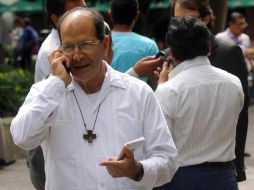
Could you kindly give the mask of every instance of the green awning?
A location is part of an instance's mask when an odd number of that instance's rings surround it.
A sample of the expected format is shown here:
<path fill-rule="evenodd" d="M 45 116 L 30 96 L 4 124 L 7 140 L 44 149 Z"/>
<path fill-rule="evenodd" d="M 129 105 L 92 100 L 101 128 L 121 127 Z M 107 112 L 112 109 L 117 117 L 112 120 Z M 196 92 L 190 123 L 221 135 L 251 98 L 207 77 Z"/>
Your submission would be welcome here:
<path fill-rule="evenodd" d="M 109 9 L 110 4 L 110 0 L 86 0 L 86 3 L 88 7 L 92 7 L 102 12 L 107 12 Z M 169 0 L 152 0 L 150 4 L 150 9 L 165 9 L 169 7 Z"/>
<path fill-rule="evenodd" d="M 1 1 L 0 4 L 0 13 L 5 11 L 8 6 L 9 5 L 3 4 Z"/>
<path fill-rule="evenodd" d="M 156 0 L 158 1 L 155 0 L 151 2 L 150 5 L 150 9 L 165 9 L 169 7 L 169 5 L 170 7 L 169 0 Z"/>
<path fill-rule="evenodd" d="M 42 12 L 43 10 L 43 0 L 25 1 L 27 0 L 0 0 L 0 12 L 10 11 L 11 12 L 28 13 L 33 13 Z"/>
<path fill-rule="evenodd" d="M 254 0 L 228 0 L 228 6 L 229 8 L 244 7 L 249 7 L 254 6 Z"/>

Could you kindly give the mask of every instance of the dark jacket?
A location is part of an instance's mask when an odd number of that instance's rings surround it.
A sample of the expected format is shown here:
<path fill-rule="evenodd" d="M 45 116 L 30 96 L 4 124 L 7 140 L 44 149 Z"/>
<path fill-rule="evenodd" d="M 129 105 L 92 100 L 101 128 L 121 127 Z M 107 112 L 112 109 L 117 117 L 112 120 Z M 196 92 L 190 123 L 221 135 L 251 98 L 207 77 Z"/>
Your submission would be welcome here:
<path fill-rule="evenodd" d="M 243 89 L 245 97 L 244 100 L 244 105 L 239 117 L 237 125 L 236 134 L 236 145 L 235 149 L 236 155 L 235 166 L 236 164 L 237 180 L 238 182 L 246 180 L 245 171 L 244 160 L 244 156 L 245 144 L 247 135 L 248 123 L 248 100 L 249 102 L 248 93 L 248 73 L 246 63 L 241 49 L 239 46 L 220 40 L 216 39 L 212 34 L 211 37 L 211 54 L 209 58 L 212 65 L 216 67 L 220 68 L 236 76 L 240 79 Z"/>

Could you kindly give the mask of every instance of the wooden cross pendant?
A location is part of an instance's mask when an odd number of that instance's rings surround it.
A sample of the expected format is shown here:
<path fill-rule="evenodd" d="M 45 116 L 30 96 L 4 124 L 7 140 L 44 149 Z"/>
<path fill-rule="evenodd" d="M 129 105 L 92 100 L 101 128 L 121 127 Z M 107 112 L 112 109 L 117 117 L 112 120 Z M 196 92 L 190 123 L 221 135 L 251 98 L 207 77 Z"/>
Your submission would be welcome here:
<path fill-rule="evenodd" d="M 88 130 L 87 133 L 88 134 L 83 134 L 83 138 L 89 142 L 87 143 L 92 143 L 95 138 L 96 140 L 96 135 L 95 133 L 94 135 L 92 130 Z"/>

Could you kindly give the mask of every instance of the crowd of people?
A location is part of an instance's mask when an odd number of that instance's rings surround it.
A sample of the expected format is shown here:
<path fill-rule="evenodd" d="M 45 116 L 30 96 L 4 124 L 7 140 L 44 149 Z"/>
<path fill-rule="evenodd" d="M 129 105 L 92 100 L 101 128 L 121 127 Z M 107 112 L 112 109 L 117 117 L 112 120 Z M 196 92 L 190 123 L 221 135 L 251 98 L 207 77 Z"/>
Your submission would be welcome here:
<path fill-rule="evenodd" d="M 40 42 L 39 35 L 35 28 L 31 25 L 31 22 L 29 17 L 25 17 L 21 18 L 17 16 L 14 20 L 13 25 L 13 29 L 9 32 L 5 25 L 6 24 L 1 24 L 1 28 L 0 32 L 2 36 L 2 40 L 0 40 L 0 41 L 2 48 L 2 52 L 0 53 L 4 54 L 8 45 L 9 44 L 11 55 L 2 55 L 8 57 L 9 57 L 9 59 L 8 63 L 12 64 L 16 67 L 20 67 L 23 69 L 28 69 L 32 70 L 32 66 L 33 68 L 34 66 L 32 63 L 32 56 L 33 54 L 37 54 L 39 48 Z M 1 60 L 1 65 L 3 61 L 4 62 L 5 61 Z"/>
<path fill-rule="evenodd" d="M 168 27 L 165 39 L 167 46 L 166 50 L 160 51 L 152 39 L 133 32 L 133 28 L 139 15 L 139 5 L 137 0 L 111 0 L 109 14 L 114 26 L 111 30 L 100 13 L 93 9 L 86 7 L 86 2 L 82 0 L 47 0 L 46 5 L 49 19 L 53 29 L 39 49 L 35 67 L 35 82 L 11 125 L 11 131 L 14 143 L 27 151 L 27 159 L 31 180 L 35 188 L 40 190 L 71 189 L 107 189 L 186 190 L 238 190 L 238 182 L 246 180 L 244 157 L 248 125 L 248 73 L 252 70 L 254 53 L 250 45 L 250 38 L 243 32 L 247 25 L 244 16 L 235 12 L 230 15 L 229 26 L 226 31 L 215 36 L 211 32 L 214 16 L 208 0 L 171 0 L 173 11 Z M 135 149 L 130 149 L 124 144 L 144 136 L 145 142 Z M 35 36 L 28 24 L 26 29 Z M 23 27 L 23 36 L 29 37 L 27 33 Z M 17 21 L 16 28 L 21 27 Z M 119 157 L 120 151 L 123 156 Z"/>

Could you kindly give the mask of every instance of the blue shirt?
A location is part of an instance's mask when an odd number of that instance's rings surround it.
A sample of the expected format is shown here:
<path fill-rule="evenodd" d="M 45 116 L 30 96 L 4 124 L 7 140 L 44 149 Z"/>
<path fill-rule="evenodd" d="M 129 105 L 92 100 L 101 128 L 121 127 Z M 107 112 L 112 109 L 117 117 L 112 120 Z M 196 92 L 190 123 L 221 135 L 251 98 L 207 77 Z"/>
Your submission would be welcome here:
<path fill-rule="evenodd" d="M 147 37 L 138 34 L 133 32 L 112 32 L 113 50 L 113 54 L 112 67 L 117 70 L 121 72 L 125 72 L 130 68 L 139 60 L 144 57 L 148 56 L 155 55 L 159 52 L 157 45 L 154 41 Z M 149 79 L 146 77 L 141 79 L 145 81 Z"/>

